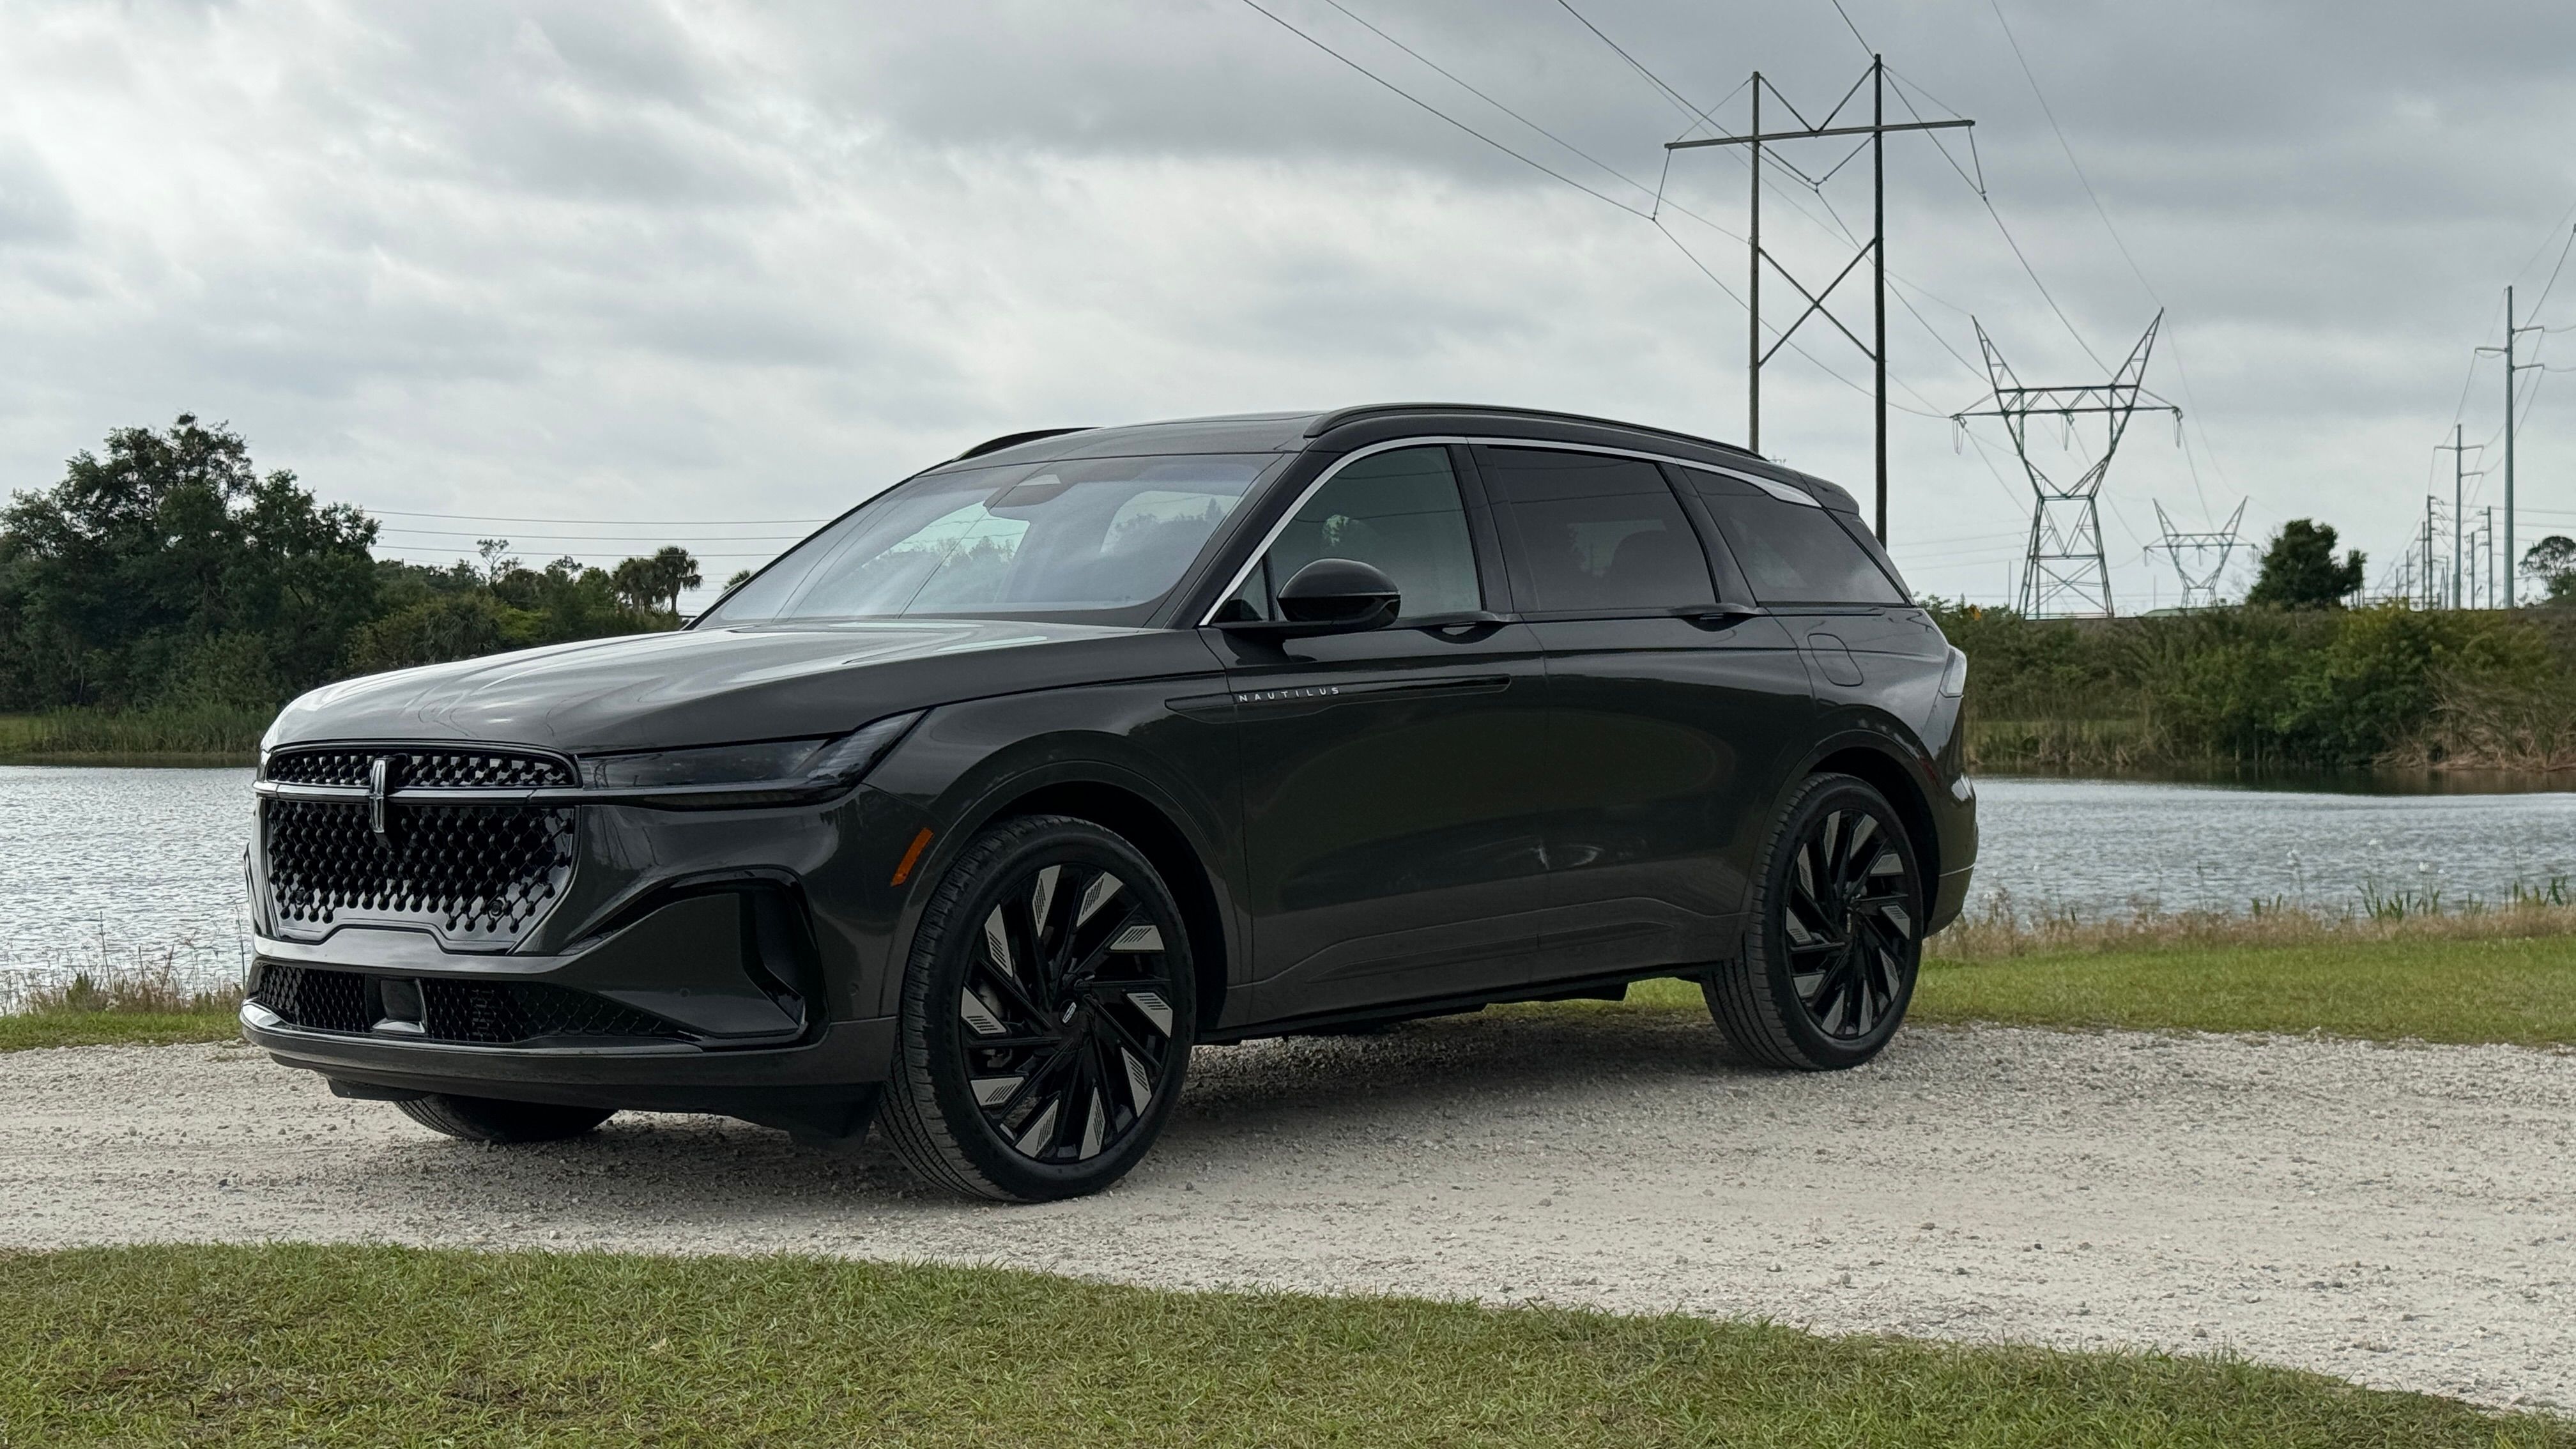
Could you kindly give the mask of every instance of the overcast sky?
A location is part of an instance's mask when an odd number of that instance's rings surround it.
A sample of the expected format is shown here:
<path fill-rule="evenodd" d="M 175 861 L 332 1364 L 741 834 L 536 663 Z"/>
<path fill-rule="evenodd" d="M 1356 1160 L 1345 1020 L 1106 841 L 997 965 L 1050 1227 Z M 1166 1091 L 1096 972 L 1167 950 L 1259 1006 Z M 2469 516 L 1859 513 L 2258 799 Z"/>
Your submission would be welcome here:
<path fill-rule="evenodd" d="M 1741 295 L 1746 172 L 1729 152 L 1662 150 L 1697 121 L 1554 0 L 1261 0 L 1115 0 L 917 4 L 0 4 L 0 487 L 41 488 L 110 429 L 195 412 L 241 430 L 261 463 L 380 513 L 401 556 L 444 561 L 502 535 L 529 561 L 691 545 L 716 581 L 899 475 L 1019 428 L 1404 399 L 1495 401 L 1597 413 L 1741 439 L 1746 315 L 1692 257 Z M 1975 143 L 1890 140 L 1892 364 L 1896 415 L 1893 549 L 1919 589 L 2002 599 L 2030 501 L 2003 435 L 1982 423 L 1963 448 L 1947 415 L 1981 400 L 1973 313 L 2027 383 L 2097 380 L 2167 308 L 2147 385 L 2188 410 L 2185 434 L 2142 416 L 2110 472 L 2104 520 L 2123 610 L 2174 600 L 2171 573 L 2143 559 L 2160 504 L 2188 529 L 2247 504 L 2248 534 L 2314 515 L 2372 554 L 2375 582 L 2417 529 L 2455 418 L 2474 444 L 2499 435 L 2502 371 L 2471 349 L 2501 341 L 2504 285 L 2539 303 L 2576 208 L 2576 6 L 2529 3 L 1942 3 L 1810 0 L 1764 6 L 1574 0 L 1582 14 L 1693 105 L 1738 128 L 1754 68 L 1818 116 L 1880 49 L 1920 110 L 1975 117 Z M 1868 491 L 1867 363 L 1821 321 L 1766 384 L 1764 451 Z M 2539 373 L 2521 455 L 2522 540 L 2576 528 L 2576 386 Z M 1818 286 L 1839 267 L 1833 218 L 1867 227 L 1865 157 L 1816 192 L 1783 175 L 1764 212 L 1788 264 Z M 1545 176 L 1374 82 L 1277 21 L 1567 178 Z M 1959 170 L 1981 168 L 1995 209 L 2064 316 L 2053 310 Z M 2501 448 L 2488 448 L 2470 502 L 2501 504 Z M 2576 274 L 2537 319 L 2576 327 Z M 2052 431 L 2035 454 L 2051 470 L 2082 471 Z M 1819 172 L 1842 155 L 1812 141 L 1788 158 Z"/>

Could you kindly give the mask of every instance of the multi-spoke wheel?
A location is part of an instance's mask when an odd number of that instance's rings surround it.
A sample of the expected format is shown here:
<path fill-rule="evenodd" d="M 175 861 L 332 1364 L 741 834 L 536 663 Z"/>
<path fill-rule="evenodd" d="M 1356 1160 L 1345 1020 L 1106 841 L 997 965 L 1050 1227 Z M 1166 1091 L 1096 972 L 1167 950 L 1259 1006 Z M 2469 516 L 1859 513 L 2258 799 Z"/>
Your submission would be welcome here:
<path fill-rule="evenodd" d="M 1738 957 L 1712 970 L 1703 985 L 1713 1015 L 1734 1047 L 1765 1064 L 1807 1070 L 1848 1068 L 1869 1061 L 1893 1035 L 1907 1007 L 1919 967 L 1923 893 L 1913 847 L 1892 807 L 1876 789 L 1855 777 L 1826 774 L 1802 784 L 1773 830 L 1754 884 L 1753 910 Z"/>
<path fill-rule="evenodd" d="M 916 1171 L 964 1193 L 1035 1201 L 1097 1191 L 1120 1178 L 1147 1150 L 1181 1084 L 1195 1017 L 1188 943 L 1173 898 L 1151 865 L 1125 839 L 1088 822 L 1062 817 L 1025 817 L 999 826 L 968 849 L 944 876 L 916 935 L 902 1003 L 902 1057 L 886 1099 L 888 1137 Z"/>

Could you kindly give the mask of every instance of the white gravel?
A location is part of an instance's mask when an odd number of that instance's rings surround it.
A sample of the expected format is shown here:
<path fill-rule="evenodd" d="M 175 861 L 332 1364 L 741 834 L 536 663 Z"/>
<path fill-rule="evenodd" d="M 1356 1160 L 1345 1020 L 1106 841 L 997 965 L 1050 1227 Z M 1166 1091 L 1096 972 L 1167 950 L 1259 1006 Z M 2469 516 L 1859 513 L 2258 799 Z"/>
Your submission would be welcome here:
<path fill-rule="evenodd" d="M 2576 1056 L 2506 1048 L 2393 1048 L 2313 1040 L 1912 1029 L 1870 1070 L 1815 1078 L 1742 1072 L 1722 1062 L 1709 1027 L 1612 1015 L 1585 1021 L 1498 1015 L 1417 1025 L 1388 1037 L 1280 1042 L 1206 1051 L 1165 1141 L 1125 1185 L 1090 1201 L 1026 1208 L 971 1205 L 917 1189 L 876 1145 L 844 1156 L 794 1149 L 782 1135 L 719 1119 L 631 1114 L 577 1143 L 494 1150 L 432 1136 L 383 1104 L 348 1103 L 241 1046 L 71 1049 L 0 1054 L 0 1245 L 285 1239 L 722 1253 L 772 1250 L 977 1261 L 1167 1286 L 1269 1285 L 1766 1317 L 1826 1331 L 2216 1350 L 2496 1404 L 2576 1406 Z"/>

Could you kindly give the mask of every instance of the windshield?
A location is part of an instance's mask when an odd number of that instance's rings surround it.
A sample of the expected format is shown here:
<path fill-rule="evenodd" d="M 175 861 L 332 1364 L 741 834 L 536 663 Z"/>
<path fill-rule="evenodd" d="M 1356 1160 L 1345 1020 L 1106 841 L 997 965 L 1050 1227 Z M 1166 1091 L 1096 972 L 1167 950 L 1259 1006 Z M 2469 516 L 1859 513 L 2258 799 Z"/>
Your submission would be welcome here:
<path fill-rule="evenodd" d="M 900 483 L 796 547 L 704 616 L 705 625 L 940 615 L 1078 617 L 1084 622 L 1140 624 L 1171 590 L 1276 454 L 1087 459 L 939 472 Z"/>

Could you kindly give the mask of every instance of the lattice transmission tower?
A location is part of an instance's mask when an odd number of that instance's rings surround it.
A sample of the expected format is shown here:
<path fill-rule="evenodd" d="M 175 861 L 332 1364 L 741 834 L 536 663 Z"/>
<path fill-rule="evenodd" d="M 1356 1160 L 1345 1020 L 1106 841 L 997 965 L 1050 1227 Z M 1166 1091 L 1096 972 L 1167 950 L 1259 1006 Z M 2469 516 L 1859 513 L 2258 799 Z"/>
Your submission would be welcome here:
<path fill-rule="evenodd" d="M 2245 505 L 2241 500 L 2221 531 L 2187 532 L 2176 529 L 2158 501 L 2155 506 L 2161 533 L 2157 542 L 2147 547 L 2148 554 L 2163 553 L 2178 574 L 2183 590 L 2182 607 L 2185 611 L 2214 607 L 2226 567 L 2239 542 L 2239 532 Z"/>
<path fill-rule="evenodd" d="M 2020 609 L 2028 617 L 2109 617 L 2114 611 L 2097 503 L 2099 491 L 2133 414 L 2140 408 L 2171 413 L 2179 435 L 2181 409 L 2143 388 L 2143 374 L 2163 315 L 2160 310 L 2114 378 L 2105 383 L 2029 386 L 2021 384 L 1979 322 L 1976 329 L 1992 386 L 1989 406 L 1952 415 L 1962 430 L 1973 417 L 2002 420 L 2036 497 L 2021 589 Z M 2030 432 L 2032 418 L 2058 418 L 2070 449 L 2076 441 L 2078 418 L 2101 416 L 2107 424 L 2103 446 L 2078 478 L 2068 483 L 2053 478 L 2033 457 Z"/>

